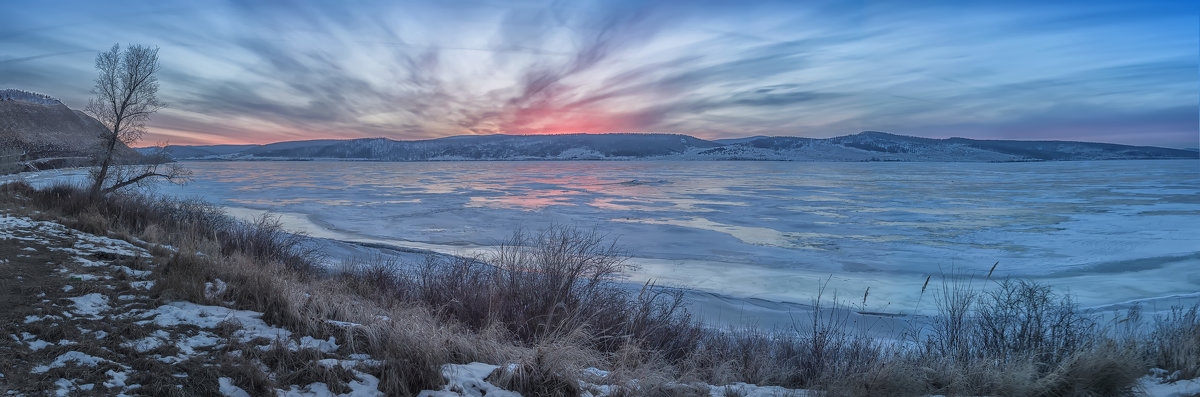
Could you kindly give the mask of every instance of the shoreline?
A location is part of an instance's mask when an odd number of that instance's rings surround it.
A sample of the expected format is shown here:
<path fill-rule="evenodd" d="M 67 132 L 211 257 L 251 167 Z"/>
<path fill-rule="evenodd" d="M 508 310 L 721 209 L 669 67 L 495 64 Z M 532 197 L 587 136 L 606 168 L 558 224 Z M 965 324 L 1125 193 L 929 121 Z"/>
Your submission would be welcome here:
<path fill-rule="evenodd" d="M 768 329 L 790 329 L 799 324 L 809 324 L 813 305 L 795 300 L 779 299 L 775 297 L 708 289 L 687 284 L 683 278 L 675 279 L 673 283 L 663 283 L 661 278 L 654 277 L 668 272 L 645 271 L 645 266 L 680 267 L 705 263 L 698 261 L 631 257 L 628 261 L 635 265 L 634 272 L 625 274 L 629 278 L 618 281 L 633 292 L 648 282 L 684 291 L 690 310 L 712 328 L 758 327 Z M 428 254 L 465 257 L 477 257 L 495 249 L 496 245 L 454 245 L 373 238 L 340 231 L 330 225 L 323 225 L 310 214 L 282 212 L 233 206 L 220 206 L 227 214 L 241 220 L 251 220 L 264 215 L 277 216 L 285 230 L 313 238 L 326 252 L 340 243 L 361 247 L 364 252 L 353 253 L 343 248 L 334 248 L 340 255 L 329 266 L 331 270 L 358 255 L 373 255 L 385 250 L 395 252 L 394 256 L 409 264 L 419 263 Z M 837 287 L 850 285 L 860 281 L 842 274 L 824 273 L 812 270 L 807 275 L 814 283 L 804 288 L 816 291 L 825 283 L 829 294 L 821 299 L 832 304 L 833 310 L 847 314 L 855 321 L 864 321 L 871 330 L 881 326 L 892 331 L 875 334 L 878 338 L 894 335 L 906 328 L 919 328 L 925 326 L 924 320 L 936 313 L 937 308 L 929 302 L 922 304 L 921 292 L 907 296 L 916 307 L 894 311 L 872 310 L 854 304 L 855 291 L 848 288 L 839 291 Z M 1200 303 L 1200 292 L 1188 294 L 1171 294 L 1136 298 L 1093 305 L 1084 304 L 1081 308 L 1095 316 L 1104 318 L 1117 310 L 1126 310 L 1135 305 L 1141 305 L 1144 312 L 1151 314 L 1167 313 L 1175 306 L 1189 306 Z M 908 277 L 904 279 L 891 281 L 892 286 L 919 285 L 925 277 Z M 987 278 L 975 275 L 966 277 L 973 282 L 988 282 Z M 870 283 L 872 293 L 877 294 L 884 282 Z M 1060 278 L 1046 277 L 1024 277 L 1033 280 L 1049 282 Z M 906 274 L 892 273 L 882 275 L 895 279 Z M 737 264 L 712 262 L 711 266 L 731 266 Z M 1194 268 L 1185 262 L 1179 266 L 1184 270 Z M 940 283 L 939 276 L 934 275 L 931 284 Z M 1077 296 L 1078 291 L 1067 288 L 1068 292 Z M 1093 276 L 1085 273 L 1077 276 L 1087 278 Z M 947 280 L 964 278 L 950 275 Z"/>
<path fill-rule="evenodd" d="M 1066 387 L 1106 390 L 1193 387 L 1163 383 L 1193 377 L 1196 369 L 1174 362 L 1195 338 L 1195 307 L 1168 317 L 1146 316 L 1131 308 L 1118 322 L 1097 318 L 1047 286 L 1021 279 L 1007 286 L 1008 295 L 991 295 L 961 283 L 941 287 L 940 313 L 924 322 L 878 313 L 856 314 L 830 305 L 836 298 L 821 301 L 807 325 L 801 316 L 789 316 L 791 327 L 746 327 L 722 329 L 698 323 L 686 312 L 675 312 L 681 297 L 660 288 L 650 288 L 653 299 L 667 296 L 666 306 L 643 306 L 627 297 L 629 286 L 610 286 L 607 295 L 581 295 L 565 300 L 558 298 L 553 279 L 563 266 L 613 256 L 585 248 L 559 257 L 556 240 L 537 239 L 526 254 L 497 261 L 497 267 L 462 259 L 437 260 L 419 269 L 419 281 L 397 273 L 389 258 L 367 258 L 325 278 L 330 267 L 312 247 L 342 247 L 362 255 L 387 250 L 410 256 L 426 252 L 387 245 L 320 239 L 303 241 L 276 221 L 245 222 L 216 205 L 130 195 L 107 196 L 97 207 L 80 188 L 63 187 L 39 191 L 27 184 L 14 184 L 10 197 L 21 211 L 153 247 L 161 263 L 146 271 L 113 265 L 128 276 L 149 276 L 158 281 L 150 299 L 179 299 L 230 306 L 201 308 L 207 311 L 249 310 L 243 327 L 301 336 L 293 350 L 291 342 L 268 349 L 290 363 L 348 361 L 353 373 L 335 379 L 307 373 L 303 379 L 264 383 L 240 375 L 212 381 L 226 372 L 217 372 L 196 387 L 317 389 L 329 384 L 365 385 L 391 395 L 399 389 L 428 391 L 448 382 L 443 390 L 453 391 L 455 379 L 443 375 L 465 360 L 483 369 L 473 384 L 488 383 L 528 393 L 529 389 L 504 377 L 530 370 L 551 373 L 572 385 L 592 381 L 589 374 L 627 371 L 639 380 L 664 379 L 667 386 L 686 385 L 719 392 L 722 384 L 739 381 L 753 382 L 752 388 L 800 392 L 875 387 L 869 379 L 882 379 L 920 394 L 991 395 L 997 387 L 1055 390 Z M 1067 350 L 1061 356 L 1024 355 L 1047 346 L 990 344 L 985 319 L 1001 310 L 1035 308 L 1048 298 L 1051 312 L 1034 311 L 1031 318 L 1005 320 L 1005 328 L 1035 321 L 1038 335 L 1055 337 L 1054 315 L 1067 315 L 1066 338 L 1048 341 Z M 567 312 L 553 328 L 523 328 L 522 321 L 552 318 L 533 311 L 489 323 L 508 308 L 534 308 L 548 300 L 558 307 L 601 312 Z M 32 364 L 52 359 L 51 368 L 72 357 L 121 364 L 121 360 L 86 343 L 79 354 L 69 342 Z M 246 360 L 250 366 L 220 364 L 219 371 L 239 371 L 273 359 L 250 346 L 223 355 L 219 345 L 210 359 Z M 568 329 L 564 322 L 588 318 L 568 340 L 539 341 L 540 329 Z M 621 359 L 631 336 L 651 351 L 674 356 Z M 921 371 L 974 380 L 946 392 L 944 380 L 910 376 Z M 972 332 L 958 352 L 945 350 L 947 332 Z M 746 323 L 747 303 L 770 308 L 772 301 L 733 300 L 740 310 L 730 316 Z M 169 302 L 146 315 L 160 317 L 197 304 Z M 546 355 L 583 354 L 595 357 L 546 366 Z M 16 341 L 33 349 L 43 347 L 38 330 Z M 121 290 L 106 299 L 94 293 L 68 300 L 124 301 Z M 1116 382 L 1099 386 L 1072 380 L 1119 376 Z M 63 387 L 91 388 L 95 379 L 80 377 Z M 400 384 L 392 382 L 398 371 L 422 376 Z M 617 306 L 560 306 L 572 302 L 614 302 Z M 955 323 L 957 310 L 974 310 L 968 323 Z M 68 280 L 128 278 L 70 274 Z M 358 337 L 357 330 L 385 332 L 385 338 Z M 230 329 L 214 320 L 203 320 L 215 333 Z M 187 336 L 153 331 L 155 341 Z M 607 313 L 619 316 L 616 324 L 600 322 Z M 40 387 L 38 382 L 21 378 L 23 388 Z M 573 239 L 596 239 L 595 235 L 565 234 Z M 494 332 L 491 324 L 499 324 L 513 334 Z M 749 368 L 751 372 L 728 373 L 729 368 Z M 1043 370 L 1031 372 L 1029 364 L 1044 364 Z M 621 339 L 627 344 L 612 346 L 603 342 Z M 403 368 L 370 363 L 405 363 Z M 550 256 L 547 263 L 537 259 L 540 252 Z M 980 306 L 972 306 L 969 299 L 984 299 Z M 587 328 L 606 333 L 593 338 Z M 505 271 L 502 277 L 489 276 L 497 269 Z M 1154 321 L 1144 330 L 1139 320 Z M 1184 378 L 1169 374 L 1177 367 Z M 202 333 L 204 341 L 221 341 Z M 1148 356 L 1162 349 L 1167 356 Z M 819 372 L 804 372 L 814 364 Z M 712 300 L 728 299 L 708 293 Z M 342 250 L 343 259 L 355 254 Z M 701 382 L 693 384 L 698 369 Z M 81 266 L 94 266 L 89 258 Z"/>
<path fill-rule="evenodd" d="M 835 292 L 842 306 L 854 312 L 868 313 L 866 317 L 928 315 L 937 308 L 922 302 L 921 287 L 930 273 L 874 271 L 832 271 L 828 269 L 787 268 L 785 272 L 768 266 L 748 266 L 744 264 L 709 260 L 648 258 L 633 256 L 628 261 L 639 268 L 626 274 L 625 284 L 640 286 L 651 279 L 660 285 L 685 289 L 695 300 L 717 305 L 709 308 L 697 308 L 697 313 L 710 313 L 716 323 L 734 326 L 726 319 L 749 317 L 749 323 L 769 327 L 787 327 L 790 323 L 789 318 L 807 314 L 815 291 L 825 282 L 830 292 Z M 1133 272 L 1124 269 L 1120 272 L 1090 272 L 1093 266 L 1065 268 L 1046 274 L 1023 274 L 1014 276 L 1044 282 L 1078 297 L 1086 311 L 1099 314 L 1128 307 L 1136 302 L 1149 312 L 1166 312 L 1173 306 L 1200 303 L 1200 295 L 1180 293 L 1187 284 L 1148 296 L 1130 288 L 1123 280 L 1132 277 L 1158 285 L 1188 283 L 1187 279 L 1176 276 L 1200 267 L 1200 252 L 1185 252 L 1156 257 L 1102 262 L 1106 264 L 1122 262 L 1171 259 Z M 311 237 L 361 244 L 377 244 L 403 250 L 416 250 L 456 256 L 473 256 L 488 252 L 496 246 L 484 244 L 442 244 L 383 238 L 343 231 L 318 219 L 314 215 L 296 212 L 283 212 L 240 206 L 222 205 L 229 215 L 242 219 L 252 218 L 268 212 L 278 215 L 289 231 L 306 233 Z M 18 175 L 42 186 L 79 179 L 84 169 L 73 169 Z M 983 274 L 973 274 L 969 278 L 978 287 L 991 284 Z M 941 277 L 935 271 L 930 282 L 936 285 Z M 861 299 L 868 286 L 870 296 L 864 305 Z M 762 279 L 774 283 L 772 288 L 765 288 Z M 959 274 L 953 267 L 943 274 Z"/>

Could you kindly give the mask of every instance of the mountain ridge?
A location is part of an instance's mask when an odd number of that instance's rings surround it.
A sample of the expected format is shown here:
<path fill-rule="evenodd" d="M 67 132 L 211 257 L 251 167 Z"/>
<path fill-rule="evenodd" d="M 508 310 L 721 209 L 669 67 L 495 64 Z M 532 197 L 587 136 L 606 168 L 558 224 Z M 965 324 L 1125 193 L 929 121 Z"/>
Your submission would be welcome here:
<path fill-rule="evenodd" d="M 326 159 L 391 161 L 510 160 L 713 160 L 840 161 L 1058 161 L 1124 159 L 1197 159 L 1200 155 L 1188 150 L 1089 142 L 1063 141 L 984 140 L 957 137 L 947 138 L 925 138 L 874 131 L 864 131 L 856 134 L 826 138 L 777 136 L 773 137 L 761 136 L 710 141 L 681 134 L 648 133 L 528 135 L 463 135 L 423 140 L 394 140 L 386 138 L 365 138 L 338 140 L 287 141 L 261 145 L 176 145 L 165 148 L 168 154 L 179 160 L 196 159 L 225 160 L 293 160 Z"/>

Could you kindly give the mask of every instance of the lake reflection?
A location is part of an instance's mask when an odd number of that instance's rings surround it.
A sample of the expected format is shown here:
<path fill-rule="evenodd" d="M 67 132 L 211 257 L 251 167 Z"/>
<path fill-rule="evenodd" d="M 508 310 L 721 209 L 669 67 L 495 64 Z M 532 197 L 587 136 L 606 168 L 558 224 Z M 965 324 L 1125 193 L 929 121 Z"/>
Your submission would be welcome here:
<path fill-rule="evenodd" d="M 1045 277 L 1109 267 L 1121 261 L 1151 261 L 1161 270 L 1172 265 L 1173 258 L 1197 255 L 1200 239 L 1195 220 L 1200 218 L 1200 161 L 1183 160 L 1026 163 L 814 163 L 792 162 L 434 162 L 412 163 L 341 162 L 189 162 L 195 181 L 188 186 L 164 188 L 171 194 L 202 197 L 226 205 L 307 215 L 316 224 L 343 234 L 392 241 L 466 247 L 494 244 L 517 228 L 538 229 L 553 224 L 573 224 L 607 233 L 645 265 L 639 276 L 775 299 L 799 299 L 801 286 L 779 284 L 793 275 L 837 274 L 858 282 L 900 285 L 940 271 L 983 272 L 1000 260 L 996 274 Z M 722 272 L 739 272 L 739 287 L 721 285 Z M 1196 279 L 1177 288 L 1200 285 Z M 871 290 L 885 295 L 886 286 Z M 757 282 L 740 276 L 767 278 Z"/>

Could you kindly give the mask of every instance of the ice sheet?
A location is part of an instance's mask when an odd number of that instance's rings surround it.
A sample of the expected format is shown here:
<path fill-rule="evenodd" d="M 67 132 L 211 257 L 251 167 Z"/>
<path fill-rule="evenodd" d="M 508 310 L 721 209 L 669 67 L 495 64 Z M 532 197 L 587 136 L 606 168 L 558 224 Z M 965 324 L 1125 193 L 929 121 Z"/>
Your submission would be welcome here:
<path fill-rule="evenodd" d="M 971 275 L 977 285 L 986 286 L 985 274 L 999 261 L 991 278 L 1032 277 L 1074 292 L 1086 306 L 1103 306 L 1138 300 L 1164 306 L 1200 289 L 1200 164 L 1198 160 L 1015 163 L 800 163 L 778 162 L 468 162 L 405 163 L 347 162 L 188 162 L 195 175 L 192 184 L 160 190 L 171 195 L 203 198 L 229 208 L 231 214 L 250 218 L 267 210 L 282 214 L 286 227 L 318 237 L 466 255 L 484 252 L 518 228 L 536 230 L 557 223 L 595 229 L 617 239 L 640 268 L 628 276 L 633 283 L 651 280 L 739 298 L 809 303 L 822 279 L 844 299 L 856 301 L 862 310 L 904 314 L 932 306 L 919 293 L 927 276 L 948 273 Z M 58 173 L 51 180 L 69 179 Z"/>

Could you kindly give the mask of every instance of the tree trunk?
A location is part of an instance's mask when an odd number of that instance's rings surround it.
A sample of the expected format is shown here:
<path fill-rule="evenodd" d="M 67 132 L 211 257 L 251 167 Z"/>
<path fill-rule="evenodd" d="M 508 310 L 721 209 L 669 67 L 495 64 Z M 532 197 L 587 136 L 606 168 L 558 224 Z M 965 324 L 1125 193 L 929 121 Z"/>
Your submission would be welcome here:
<path fill-rule="evenodd" d="M 107 176 L 108 170 L 112 161 L 113 154 L 118 137 L 117 133 L 121 122 L 119 118 L 114 125 L 112 133 L 107 142 L 107 146 L 104 151 L 102 164 L 99 172 L 93 182 L 90 193 L 90 196 L 93 200 L 98 199 L 102 192 L 103 185 Z"/>

